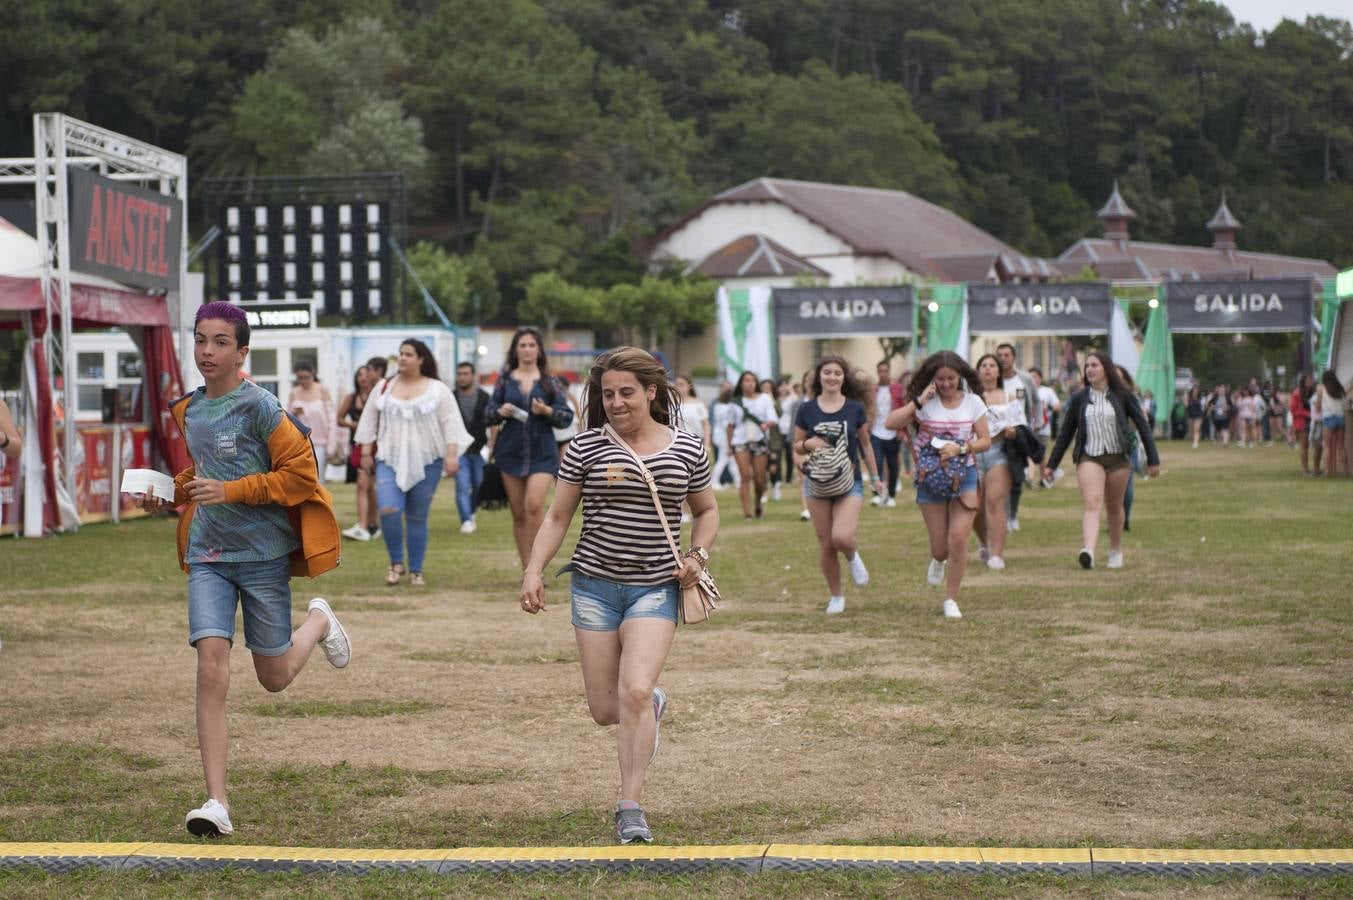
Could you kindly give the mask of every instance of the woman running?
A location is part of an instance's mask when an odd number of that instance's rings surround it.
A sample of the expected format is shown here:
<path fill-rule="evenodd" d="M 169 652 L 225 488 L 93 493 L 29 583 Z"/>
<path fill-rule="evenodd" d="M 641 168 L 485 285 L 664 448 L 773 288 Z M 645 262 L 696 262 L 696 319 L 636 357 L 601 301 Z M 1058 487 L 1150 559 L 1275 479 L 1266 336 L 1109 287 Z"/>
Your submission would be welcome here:
<path fill-rule="evenodd" d="M 411 585 L 424 586 L 423 563 L 428 541 L 428 514 L 442 475 L 455 476 L 459 467 L 460 450 L 472 443 L 451 390 L 439 377 L 436 361 L 429 347 L 418 339 L 407 339 L 400 345 L 396 374 L 369 397 L 354 439 L 361 444 L 361 467 L 375 477 L 381 528 L 390 562 L 385 584 L 396 586 L 407 571 Z"/>
<path fill-rule="evenodd" d="M 570 444 L 561 463 L 553 502 L 533 545 L 520 592 L 520 608 L 533 615 L 546 609 L 542 573 L 562 545 L 580 501 L 583 508 L 583 527 L 570 563 L 572 616 L 589 710 L 597 725 L 616 725 L 621 791 L 613 818 L 619 843 L 654 840 L 641 805 L 646 772 L 658 752 L 660 723 L 667 705 L 667 694 L 657 685 L 676 632 L 680 589 L 695 584 L 702 572 L 719 526 L 718 507 L 711 490 L 708 460 L 701 440 L 677 428 L 679 399 L 662 366 L 649 352 L 624 346 L 600 356 L 589 373 L 583 430 Z M 677 520 L 684 500 L 694 514 L 691 545 L 677 564 L 666 532 Z M 662 511 L 658 509 L 644 472 L 646 467 L 661 497 Z"/>
<path fill-rule="evenodd" d="M 869 574 L 858 551 L 856 532 L 863 500 L 862 457 L 877 496 L 882 487 L 870 439 L 870 425 L 865 404 L 865 388 L 851 375 L 847 362 L 841 356 L 829 355 L 820 360 L 812 375 L 813 399 L 802 402 L 796 414 L 794 436 L 795 451 L 809 457 L 814 451 L 832 448 L 846 441 L 846 455 L 853 474 L 850 485 L 841 493 L 822 497 L 814 493 L 811 456 L 805 466 L 802 491 L 819 544 L 819 565 L 830 592 L 826 613 L 832 615 L 844 613 L 845 605 L 838 554 L 846 556 L 853 582 L 862 588 L 869 582 Z"/>
<path fill-rule="evenodd" d="M 1003 555 L 1007 532 L 1006 504 L 1013 482 L 1004 440 L 1016 438 L 1016 426 L 1026 425 L 1023 400 L 1005 390 L 999 361 L 995 355 L 987 354 L 978 359 L 976 370 L 983 389 L 982 397 L 987 407 L 986 416 L 991 443 L 989 448 L 976 455 L 979 478 L 979 505 L 973 526 L 979 540 L 979 559 L 992 570 L 1003 570 L 1006 566 Z"/>
<path fill-rule="evenodd" d="M 486 422 L 502 425 L 494 446 L 494 453 L 513 516 L 513 533 L 522 566 L 526 566 L 534 539 L 543 518 L 545 500 L 558 468 L 558 453 L 554 429 L 566 427 L 574 418 L 564 390 L 550 372 L 540 333 L 534 328 L 522 327 L 513 335 L 505 365 L 485 410 Z"/>
<path fill-rule="evenodd" d="M 1107 504 L 1110 547 L 1107 566 L 1114 570 L 1123 566 L 1122 539 L 1124 517 L 1123 502 L 1130 470 L 1131 430 L 1135 427 L 1147 455 L 1149 476 L 1158 477 L 1160 461 L 1150 427 L 1135 397 L 1122 382 L 1110 357 L 1102 351 L 1093 351 L 1087 356 L 1084 369 L 1084 386 L 1068 400 L 1064 424 L 1045 469 L 1044 476 L 1050 478 L 1074 438 L 1073 454 L 1083 504 L 1082 523 L 1082 546 L 1077 558 L 1084 569 L 1093 568 L 1101 511 Z"/>
<path fill-rule="evenodd" d="M 739 377 L 733 403 L 733 420 L 728 427 L 728 437 L 740 474 L 740 495 L 745 519 L 760 518 L 766 489 L 769 458 L 769 431 L 777 418 L 773 398 L 759 391 L 756 374 L 745 370 Z"/>
<path fill-rule="evenodd" d="M 915 423 L 912 445 L 916 469 L 915 484 L 918 504 L 929 535 L 931 557 L 926 578 L 932 586 L 946 585 L 943 615 L 954 620 L 962 617 L 958 602 L 967 556 L 967 547 L 978 505 L 978 476 L 974 454 L 988 450 L 991 442 L 981 384 L 975 371 L 953 351 L 942 351 L 927 358 L 916 372 L 909 386 L 907 403 L 891 412 L 886 420 L 887 427 L 901 431 Z"/>

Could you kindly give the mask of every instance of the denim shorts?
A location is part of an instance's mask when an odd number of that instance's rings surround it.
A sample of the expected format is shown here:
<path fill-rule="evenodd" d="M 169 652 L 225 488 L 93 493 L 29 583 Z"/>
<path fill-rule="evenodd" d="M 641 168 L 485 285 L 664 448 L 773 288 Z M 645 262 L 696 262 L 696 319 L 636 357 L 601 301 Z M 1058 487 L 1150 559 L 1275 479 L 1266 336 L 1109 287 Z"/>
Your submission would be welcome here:
<path fill-rule="evenodd" d="M 657 585 L 630 585 L 584 575 L 574 569 L 571 576 L 571 597 L 572 625 L 583 630 L 609 632 L 618 630 L 623 621 L 643 617 L 663 618 L 676 624 L 678 616 L 679 586 L 676 580 Z"/>
<path fill-rule="evenodd" d="M 955 498 L 940 494 L 933 494 L 920 484 L 916 484 L 916 503 L 930 505 L 937 504 L 946 504 Z M 976 493 L 978 485 L 978 471 L 976 466 L 969 466 L 964 468 L 964 473 L 960 482 L 959 489 L 960 494 Z"/>
<path fill-rule="evenodd" d="M 246 648 L 258 655 L 272 657 L 284 655 L 292 645 L 290 570 L 290 558 L 285 556 L 273 560 L 245 562 L 190 563 L 188 582 L 189 645 L 205 637 L 222 637 L 233 643 L 237 600 L 242 607 Z"/>
<path fill-rule="evenodd" d="M 819 499 L 835 501 L 849 497 L 855 497 L 863 499 L 864 495 L 863 481 L 861 475 L 857 474 L 850 490 L 843 494 L 833 497 L 816 497 L 810 493 L 808 483 L 809 479 L 805 476 L 802 480 L 803 482 L 802 493 L 803 497 L 807 499 Z"/>
<path fill-rule="evenodd" d="M 990 469 L 998 465 L 1003 465 L 1009 468 L 1008 460 L 1006 456 L 1003 441 L 997 441 L 988 449 L 975 454 L 978 472 L 984 476 Z"/>
<path fill-rule="evenodd" d="M 1345 426 L 1344 416 L 1340 414 L 1327 415 L 1323 416 L 1322 423 L 1324 430 L 1332 430 L 1341 429 Z"/>

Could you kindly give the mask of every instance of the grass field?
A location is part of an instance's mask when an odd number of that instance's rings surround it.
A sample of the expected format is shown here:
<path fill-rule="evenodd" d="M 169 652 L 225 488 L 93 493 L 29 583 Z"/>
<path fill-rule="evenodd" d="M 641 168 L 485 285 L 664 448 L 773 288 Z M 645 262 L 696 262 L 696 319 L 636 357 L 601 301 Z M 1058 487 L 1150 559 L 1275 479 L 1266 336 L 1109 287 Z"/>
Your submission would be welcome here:
<path fill-rule="evenodd" d="M 1165 449 L 1165 477 L 1139 484 L 1123 571 L 1077 568 L 1079 498 L 1069 477 L 1052 491 L 1028 491 L 1002 574 L 971 563 L 960 623 L 941 619 L 939 591 L 925 584 L 926 537 L 908 490 L 895 510 L 864 509 L 860 538 L 873 583 L 847 592 L 847 613 L 828 620 L 812 535 L 793 501 L 769 504 L 767 520 L 745 524 L 732 494 L 721 494 L 725 522 L 711 562 L 728 602 L 709 624 L 681 630 L 662 682 L 673 698 L 644 805 L 662 843 L 864 843 L 1010 846 L 1353 847 L 1353 481 L 1304 480 L 1286 448 Z M 592 725 L 585 708 L 562 578 L 552 586 L 548 613 L 530 619 L 515 606 L 518 573 L 506 512 L 481 514 L 478 534 L 457 534 L 451 484 L 434 503 L 426 588 L 385 588 L 383 546 L 347 543 L 342 568 L 312 583 L 293 582 L 298 612 L 311 595 L 328 596 L 354 637 L 354 664 L 336 673 L 317 655 L 292 688 L 275 696 L 257 685 L 244 647 L 233 653 L 231 799 L 236 843 L 350 847 L 608 845 L 617 780 L 612 732 Z M 172 521 L 146 519 L 41 541 L 0 540 L 0 841 L 190 841 L 181 816 L 203 798 L 193 719 L 193 651 L 186 645 L 185 578 L 175 566 Z M 236 874 L 173 877 L 0 875 L 0 894 L 354 893 L 587 894 L 602 888 L 622 895 L 887 894 L 900 890 L 894 876 L 480 878 L 312 879 Z M 1032 896 L 1046 893 L 1335 896 L 1353 891 L 1350 881 L 1086 882 L 1048 878 L 908 878 L 904 892 L 922 896 Z M 343 524 L 352 522 L 351 488 L 335 486 Z"/>

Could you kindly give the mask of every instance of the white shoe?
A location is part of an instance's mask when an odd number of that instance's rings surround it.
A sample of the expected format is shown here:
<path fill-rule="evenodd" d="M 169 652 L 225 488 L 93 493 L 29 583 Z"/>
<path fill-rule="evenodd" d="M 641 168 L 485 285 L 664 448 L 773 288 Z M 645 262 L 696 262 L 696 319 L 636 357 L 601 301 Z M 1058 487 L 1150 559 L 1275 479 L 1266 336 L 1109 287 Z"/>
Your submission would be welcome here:
<path fill-rule="evenodd" d="M 799 517 L 801 521 L 810 521 L 811 517 L 810 512 L 806 509 L 802 509 Z"/>
<path fill-rule="evenodd" d="M 202 806 L 189 812 L 185 818 L 185 826 L 191 834 L 201 837 L 217 837 L 233 834 L 233 829 L 227 809 L 215 799 L 209 798 Z"/>
<path fill-rule="evenodd" d="M 1058 482 L 1064 477 L 1066 473 L 1064 468 L 1060 467 L 1054 471 L 1054 483 Z"/>
<path fill-rule="evenodd" d="M 1078 560 L 1082 568 L 1087 569 L 1093 569 L 1094 565 L 1094 558 L 1093 551 L 1088 548 L 1082 548 L 1078 555 Z"/>
<path fill-rule="evenodd" d="M 465 534 L 474 534 L 477 530 L 477 525 L 473 517 L 463 522 L 460 527 L 460 533 Z"/>
<path fill-rule="evenodd" d="M 1009 532 L 1017 532 L 1020 528 L 1018 517 L 1011 517 L 1007 519 L 1007 527 Z"/>
<path fill-rule="evenodd" d="M 867 585 L 869 581 L 869 573 L 858 551 L 849 561 L 849 567 L 851 576 L 856 586 L 862 587 Z"/>
<path fill-rule="evenodd" d="M 991 556 L 986 562 L 989 569 L 1000 571 L 1005 569 L 1006 565 L 1002 557 L 995 556 Z"/>
<path fill-rule="evenodd" d="M 1107 559 L 1106 567 L 1110 569 L 1119 569 L 1123 567 L 1123 554 L 1121 550 L 1110 550 Z"/>
<path fill-rule="evenodd" d="M 352 526 L 342 532 L 343 536 L 352 539 L 360 541 L 369 541 L 373 538 L 370 533 L 364 526 L 359 523 Z"/>
<path fill-rule="evenodd" d="M 943 603 L 943 614 L 945 618 L 952 619 L 958 619 L 962 618 L 962 614 L 956 601 L 952 599 L 946 599 Z"/>
<path fill-rule="evenodd" d="M 834 615 L 843 613 L 845 609 L 845 597 L 831 597 L 827 606 L 826 611 L 826 615 Z"/>
<path fill-rule="evenodd" d="M 986 544 L 980 544 L 978 554 L 980 562 L 987 563 L 992 557 L 989 548 Z"/>
<path fill-rule="evenodd" d="M 885 508 L 895 508 L 897 504 L 895 498 L 890 496 L 887 499 L 884 504 Z"/>
<path fill-rule="evenodd" d="M 932 558 L 927 569 L 927 580 L 930 585 L 935 586 L 939 586 L 944 579 L 945 567 L 945 562 Z"/>
<path fill-rule="evenodd" d="M 877 507 L 882 507 L 884 502 L 882 497 L 876 494 L 870 501 L 870 505 Z"/>
<path fill-rule="evenodd" d="M 309 602 L 308 611 L 319 610 L 327 618 L 329 626 L 325 637 L 318 642 L 330 664 L 337 668 L 342 668 L 348 665 L 351 657 L 351 647 L 349 637 L 325 599 L 315 598 Z"/>
<path fill-rule="evenodd" d="M 777 483 L 773 486 L 772 490 L 771 499 L 777 502 L 782 499 L 781 485 Z"/>

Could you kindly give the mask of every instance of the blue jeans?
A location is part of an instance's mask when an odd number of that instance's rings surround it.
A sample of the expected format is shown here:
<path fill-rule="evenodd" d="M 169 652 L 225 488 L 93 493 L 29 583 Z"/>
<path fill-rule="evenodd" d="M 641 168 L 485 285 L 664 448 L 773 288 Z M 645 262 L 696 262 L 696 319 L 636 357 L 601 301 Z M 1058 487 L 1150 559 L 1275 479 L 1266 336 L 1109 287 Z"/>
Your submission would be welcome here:
<path fill-rule="evenodd" d="M 871 433 L 870 438 L 876 463 L 876 469 L 880 477 L 884 479 L 887 491 L 887 496 L 891 498 L 896 496 L 899 476 L 899 456 L 903 443 L 898 437 L 886 441 Z"/>
<path fill-rule="evenodd" d="M 576 628 L 592 631 L 617 631 L 625 620 L 649 617 L 666 619 L 674 623 L 678 621 L 679 583 L 675 580 L 656 585 L 631 585 L 585 575 L 575 570 L 571 574 L 571 621 Z"/>
<path fill-rule="evenodd" d="M 479 453 L 465 453 L 459 457 L 459 467 L 456 477 L 456 499 L 460 519 L 463 523 L 473 518 L 478 499 L 478 492 L 483 482 L 485 462 L 484 457 Z"/>
<path fill-rule="evenodd" d="M 402 564 L 404 559 L 405 531 L 407 527 L 408 571 L 421 573 L 428 540 L 427 519 L 431 504 L 441 478 L 443 460 L 439 458 L 425 466 L 423 479 L 407 491 L 402 491 L 397 484 L 394 470 L 378 459 L 376 467 L 376 486 L 382 533 L 392 565 Z"/>
<path fill-rule="evenodd" d="M 190 563 L 188 586 L 189 645 L 193 645 L 204 637 L 222 637 L 233 643 L 237 602 L 242 608 L 246 647 L 257 655 L 272 657 L 284 655 L 292 647 L 290 571 L 290 557 L 284 556 L 272 560 L 249 562 Z"/>

